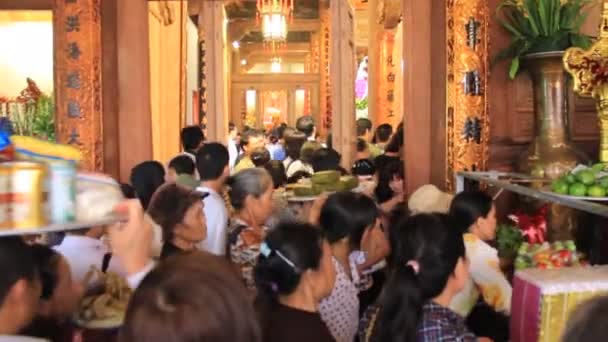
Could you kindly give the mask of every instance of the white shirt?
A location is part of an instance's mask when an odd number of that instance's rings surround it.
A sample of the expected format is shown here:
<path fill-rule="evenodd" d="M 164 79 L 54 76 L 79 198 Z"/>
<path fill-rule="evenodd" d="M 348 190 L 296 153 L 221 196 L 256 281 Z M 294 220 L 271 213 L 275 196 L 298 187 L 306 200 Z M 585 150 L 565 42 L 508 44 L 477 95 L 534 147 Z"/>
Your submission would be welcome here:
<path fill-rule="evenodd" d="M 108 247 L 101 241 L 97 239 L 85 236 L 67 235 L 60 244 L 53 249 L 64 256 L 70 266 L 72 272 L 72 276 L 75 281 L 83 281 L 86 275 L 93 265 L 101 270 L 104 256 L 109 252 Z M 108 271 L 122 275 L 126 274 L 117 257 L 113 256 L 110 261 Z"/>
<path fill-rule="evenodd" d="M 293 176 L 296 172 L 300 171 L 304 171 L 310 174 L 314 174 L 314 170 L 310 164 L 306 164 L 304 163 L 300 160 L 294 160 L 289 166 L 286 171 L 286 175 L 288 178 Z"/>
<path fill-rule="evenodd" d="M 201 249 L 216 255 L 225 255 L 226 247 L 228 220 L 228 214 L 224 200 L 222 196 L 212 189 L 207 187 L 202 186 L 197 188 L 197 191 L 207 192 L 210 195 L 203 199 L 204 205 L 204 211 L 206 220 L 207 232 L 207 236 L 205 240 L 199 243 L 198 247 Z"/>
<path fill-rule="evenodd" d="M 229 165 L 231 172 L 234 168 L 239 154 L 237 146 L 235 141 L 231 138 L 228 139 L 228 143 L 229 161 Z"/>

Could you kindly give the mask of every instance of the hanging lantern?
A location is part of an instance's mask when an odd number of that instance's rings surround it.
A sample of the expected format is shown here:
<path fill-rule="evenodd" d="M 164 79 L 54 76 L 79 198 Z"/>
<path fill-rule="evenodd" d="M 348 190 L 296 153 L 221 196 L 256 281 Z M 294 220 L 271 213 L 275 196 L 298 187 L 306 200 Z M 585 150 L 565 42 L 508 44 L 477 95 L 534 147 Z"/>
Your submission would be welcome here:
<path fill-rule="evenodd" d="M 266 41 L 275 42 L 284 42 L 287 38 L 287 21 L 290 20 L 293 12 L 293 0 L 257 0 L 257 16 L 258 22 L 261 18 L 263 39 Z"/>

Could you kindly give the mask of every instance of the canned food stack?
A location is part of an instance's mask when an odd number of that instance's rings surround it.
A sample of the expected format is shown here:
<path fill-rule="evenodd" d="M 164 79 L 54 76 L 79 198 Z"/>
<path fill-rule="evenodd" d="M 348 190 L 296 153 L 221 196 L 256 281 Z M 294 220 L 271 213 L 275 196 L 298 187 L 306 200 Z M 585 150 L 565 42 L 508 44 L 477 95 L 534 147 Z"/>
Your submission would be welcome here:
<path fill-rule="evenodd" d="M 79 221 L 100 219 L 111 212 L 108 206 L 113 205 L 122 198 L 119 185 L 109 177 L 101 175 L 89 175 L 79 176 L 76 171 L 81 158 L 80 151 L 72 146 L 56 144 L 30 137 L 12 136 L 6 140 L 6 134 L 2 131 L 0 139 L 0 217 L 0 229 L 29 230 L 54 225 L 60 225 Z M 90 203 L 91 192 L 102 192 L 97 194 L 96 201 L 100 202 L 100 196 L 111 192 L 112 204 L 102 200 L 100 205 L 93 214 L 86 210 Z M 81 214 L 77 212 L 79 192 L 85 196 Z M 105 190 L 98 185 L 100 179 L 105 185 Z M 80 190 L 77 194 L 77 186 L 81 182 Z"/>

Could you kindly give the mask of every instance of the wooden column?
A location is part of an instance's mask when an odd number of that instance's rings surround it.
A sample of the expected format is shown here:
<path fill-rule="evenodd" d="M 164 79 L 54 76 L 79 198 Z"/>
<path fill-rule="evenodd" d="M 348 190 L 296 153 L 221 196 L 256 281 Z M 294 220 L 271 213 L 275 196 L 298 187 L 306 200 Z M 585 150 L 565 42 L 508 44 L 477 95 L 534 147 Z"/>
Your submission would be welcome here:
<path fill-rule="evenodd" d="M 433 101 L 440 101 L 440 98 L 434 100 L 431 88 L 431 79 L 433 71 L 431 64 L 432 27 L 431 16 L 432 2 L 443 2 L 433 0 L 419 1 L 403 0 L 403 14 L 404 32 L 403 36 L 404 68 L 404 153 L 406 180 L 406 190 L 409 194 L 420 186 L 430 182 L 431 168 L 431 110 Z"/>
<path fill-rule="evenodd" d="M 123 181 L 128 179 L 132 167 L 143 161 L 152 159 L 152 139 L 150 93 L 149 50 L 148 4 L 146 0 L 116 0 L 116 28 L 117 62 L 118 116 L 120 171 L 120 177 Z"/>
<path fill-rule="evenodd" d="M 207 68 L 207 84 L 209 85 L 206 91 L 207 105 L 207 112 L 208 140 L 224 142 L 227 136 L 229 111 L 228 104 L 228 99 L 229 89 L 228 85 L 229 75 L 229 66 L 226 42 L 227 37 L 225 23 L 226 16 L 223 1 L 201 1 L 201 14 L 199 17 L 199 29 L 204 37 L 206 44 L 206 50 L 205 61 Z"/>
<path fill-rule="evenodd" d="M 368 117 L 373 123 L 374 127 L 380 124 L 377 120 L 380 116 L 378 112 L 380 108 L 380 102 L 379 98 L 381 89 L 380 85 L 381 75 L 381 69 L 380 64 L 381 62 L 382 28 L 378 21 L 380 14 L 378 5 L 380 0 L 370 0 L 368 4 L 368 23 L 369 27 L 368 38 Z"/>
<path fill-rule="evenodd" d="M 331 76 L 333 120 L 332 131 L 334 148 L 342 154 L 342 163 L 345 168 L 349 169 L 354 156 L 355 132 L 355 91 L 354 87 L 355 69 L 355 56 L 353 35 L 354 29 L 354 18 L 353 11 L 348 0 L 335 0 L 330 2 L 331 38 L 330 61 L 331 65 L 330 70 Z"/>

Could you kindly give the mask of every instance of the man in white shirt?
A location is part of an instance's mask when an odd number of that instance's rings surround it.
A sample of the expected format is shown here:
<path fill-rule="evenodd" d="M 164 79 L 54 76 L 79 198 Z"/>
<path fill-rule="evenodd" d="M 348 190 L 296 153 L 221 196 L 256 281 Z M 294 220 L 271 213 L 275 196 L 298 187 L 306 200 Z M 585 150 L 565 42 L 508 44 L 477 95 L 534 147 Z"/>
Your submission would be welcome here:
<path fill-rule="evenodd" d="M 217 255 L 224 255 L 226 248 L 227 231 L 228 223 L 228 213 L 223 195 L 224 184 L 230 175 L 229 158 L 229 154 L 227 148 L 223 145 L 219 143 L 208 143 L 199 149 L 196 159 L 201 182 L 201 186 L 196 189 L 199 191 L 210 193 L 204 200 L 204 209 L 207 227 L 207 238 L 199 244 L 199 248 Z"/>
<path fill-rule="evenodd" d="M 104 242 L 100 240 L 103 234 L 103 227 L 96 227 L 82 233 L 83 234 L 73 233 L 66 235 L 61 244 L 53 248 L 64 257 L 70 266 L 72 273 L 72 278 L 78 281 L 83 282 L 92 265 L 101 270 L 106 269 L 114 273 L 125 275 L 125 271 L 116 257 L 111 256 L 109 248 Z"/>
<path fill-rule="evenodd" d="M 227 142 L 228 149 L 229 153 L 229 164 L 230 170 L 234 169 L 239 153 L 238 147 L 237 145 L 238 131 L 236 127 L 233 123 L 229 123 Z"/>

